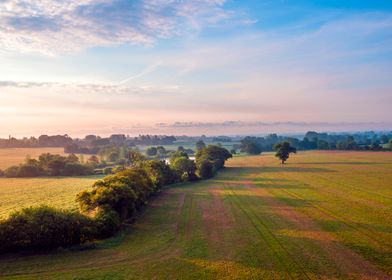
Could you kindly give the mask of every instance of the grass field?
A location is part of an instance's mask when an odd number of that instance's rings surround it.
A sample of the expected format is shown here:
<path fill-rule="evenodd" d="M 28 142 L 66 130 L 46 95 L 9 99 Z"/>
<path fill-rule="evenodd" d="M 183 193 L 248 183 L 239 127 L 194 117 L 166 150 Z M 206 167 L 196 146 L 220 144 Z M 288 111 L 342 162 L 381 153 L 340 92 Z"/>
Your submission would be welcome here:
<path fill-rule="evenodd" d="M 97 249 L 78 251 L 64 251 L 36 256 L 3 255 L 0 260 L 0 277 L 12 279 L 392 279 L 392 153 L 364 152 L 304 152 L 295 155 L 282 167 L 272 154 L 250 157 L 238 157 L 228 161 L 228 168 L 213 179 L 197 183 L 177 185 L 164 191 L 152 201 L 138 220 L 128 231 L 99 245 Z"/>
<path fill-rule="evenodd" d="M 66 209 L 78 209 L 78 205 L 75 201 L 76 194 L 82 190 L 89 188 L 99 177 L 95 176 L 91 176 L 87 177 L 61 177 L 39 178 L 0 178 L 0 218 L 5 218 L 12 211 L 35 205 L 45 204 Z"/>
<path fill-rule="evenodd" d="M 0 149 L 0 169 L 5 169 L 13 165 L 17 165 L 21 163 L 25 160 L 26 156 L 28 155 L 32 158 L 38 158 L 39 155 L 43 153 L 61 154 L 62 156 L 64 153 L 64 149 L 62 148 L 7 148 L 3 149 L 4 148 Z"/>

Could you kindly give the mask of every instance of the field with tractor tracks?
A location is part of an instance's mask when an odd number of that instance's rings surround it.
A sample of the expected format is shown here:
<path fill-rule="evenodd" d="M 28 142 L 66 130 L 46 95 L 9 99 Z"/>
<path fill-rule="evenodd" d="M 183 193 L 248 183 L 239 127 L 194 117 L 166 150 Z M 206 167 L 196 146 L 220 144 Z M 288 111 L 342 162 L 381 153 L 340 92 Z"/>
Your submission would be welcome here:
<path fill-rule="evenodd" d="M 284 166 L 271 154 L 235 157 L 227 162 L 227 168 L 212 179 L 195 183 L 178 184 L 168 188 L 152 199 L 133 225 L 115 237 L 99 243 L 95 249 L 79 250 L 60 250 L 55 252 L 29 256 L 7 255 L 0 257 L 0 278 L 9 279 L 392 279 L 392 152 L 318 152 L 302 152 L 292 156 Z"/>

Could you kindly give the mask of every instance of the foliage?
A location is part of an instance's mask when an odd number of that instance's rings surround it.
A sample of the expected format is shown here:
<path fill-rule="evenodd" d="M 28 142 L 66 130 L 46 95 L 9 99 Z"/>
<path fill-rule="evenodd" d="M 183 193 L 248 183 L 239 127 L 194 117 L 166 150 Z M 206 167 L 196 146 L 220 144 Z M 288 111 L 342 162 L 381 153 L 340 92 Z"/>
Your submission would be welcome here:
<path fill-rule="evenodd" d="M 44 248 L 54 248 L 79 244 L 97 237 L 102 238 L 108 237 L 118 231 L 124 221 L 134 218 L 137 211 L 148 202 L 150 196 L 166 185 L 180 181 L 192 181 L 197 180 L 195 161 L 189 159 L 188 154 L 180 149 L 172 155 L 169 166 L 165 161 L 153 160 L 148 161 L 142 160 L 132 167 L 107 176 L 101 180 L 95 182 L 91 189 L 80 192 L 76 198 L 82 212 L 90 217 L 79 214 L 57 210 L 46 207 L 25 209 L 9 218 L 0 229 L 0 240 L 4 243 L 0 249 L 9 250 Z M 204 179 L 211 178 L 217 170 L 223 167 L 226 160 L 232 156 L 226 149 L 218 146 L 211 145 L 200 150 L 197 155 L 198 171 L 200 177 Z M 26 166 L 36 166 L 54 174 L 65 174 L 78 172 L 83 169 L 83 165 L 75 161 L 75 157 L 66 158 L 58 155 L 42 154 L 38 161 L 29 159 L 26 160 Z M 25 169 L 31 173 L 35 170 Z M 14 231 L 19 232 L 13 236 Z M 19 166 L 17 171 L 21 172 Z"/>
<path fill-rule="evenodd" d="M 259 155 L 262 151 L 262 150 L 259 144 L 256 142 L 249 139 L 247 139 L 241 141 L 242 145 L 241 146 L 241 151 L 246 153 L 248 154 L 255 155 Z"/>
<path fill-rule="evenodd" d="M 38 160 L 32 159 L 27 157 L 24 163 L 17 166 L 12 166 L 6 169 L 4 173 L 6 177 L 27 177 L 50 176 L 73 176 L 90 175 L 94 173 L 93 165 L 79 163 L 79 158 L 72 154 L 66 157 L 64 156 L 47 153 L 44 153 L 40 155 Z"/>
<path fill-rule="evenodd" d="M 379 134 L 372 132 L 368 132 L 358 133 L 350 135 L 346 134 L 336 134 L 318 133 L 314 131 L 308 131 L 305 135 L 302 140 L 296 138 L 290 137 L 279 136 L 275 134 L 271 134 L 265 137 L 246 137 L 241 140 L 241 151 L 250 154 L 258 154 L 262 151 L 272 151 L 275 145 L 284 141 L 289 142 L 291 146 L 301 150 L 317 150 L 315 149 L 324 150 L 372 150 L 377 151 L 386 150 L 387 147 L 379 145 L 388 143 L 388 139 L 392 139 L 392 134 Z"/>
<path fill-rule="evenodd" d="M 175 173 L 165 161 L 155 160 L 149 160 L 144 163 L 143 167 L 152 181 L 154 185 L 157 189 L 162 188 L 162 187 L 173 183 L 179 180 Z"/>
<path fill-rule="evenodd" d="M 8 219 L 0 222 L 0 252 L 30 249 L 51 249 L 61 247 L 65 247 L 84 243 L 93 239 L 96 233 L 95 225 L 91 219 L 83 215 L 63 210 L 59 210 L 45 206 L 25 208 L 20 211 L 12 213 Z"/>
<path fill-rule="evenodd" d="M 224 165 L 225 161 L 232 157 L 232 155 L 227 149 L 214 145 L 209 145 L 209 146 L 199 151 L 196 155 L 196 163 L 200 169 L 202 162 L 207 161 L 208 161 L 212 164 L 213 168 L 213 173 L 214 173 L 225 166 Z"/>
<path fill-rule="evenodd" d="M 214 175 L 214 168 L 212 163 L 208 160 L 202 160 L 198 165 L 198 173 L 201 179 L 208 179 L 213 177 Z"/>
<path fill-rule="evenodd" d="M 101 249 L 85 251 L 59 252 L 53 255 L 14 256 L 0 255 L 0 278 L 11 279 L 149 279 L 153 278 L 188 279 L 287 279 L 291 277 L 299 279 L 307 278 L 304 272 L 313 279 L 326 278 L 360 279 L 367 275 L 371 278 L 383 271 L 389 274 L 383 279 L 390 279 L 392 264 L 390 245 L 392 241 L 390 212 L 392 201 L 379 196 L 390 197 L 392 174 L 389 153 L 359 152 L 312 152 L 298 154 L 298 164 L 293 162 L 289 168 L 276 168 L 277 161 L 273 154 L 264 154 L 262 160 L 257 157 L 237 157 L 230 161 L 230 166 L 241 167 L 241 172 L 236 168 L 230 169 L 219 175 L 219 180 L 211 180 L 198 184 L 189 184 L 171 189 L 171 195 L 161 196 L 152 209 L 145 211 L 131 231 L 104 242 Z M 262 246 L 274 248 L 277 254 L 268 250 L 260 250 Z M 345 257 L 354 255 L 359 257 L 342 262 Z M 326 217 L 325 211 L 334 214 L 336 218 Z M 286 268 L 282 265 L 282 261 L 291 266 Z M 185 256 L 190 262 L 181 261 Z M 277 241 L 271 234 L 278 236 Z"/>
<path fill-rule="evenodd" d="M 196 151 L 199 151 L 205 148 L 206 146 L 206 145 L 203 140 L 200 140 L 196 142 Z"/>
<path fill-rule="evenodd" d="M 93 174 L 94 170 L 93 166 L 89 165 L 82 164 L 78 163 L 66 163 L 62 172 L 62 175 L 69 176 L 80 176 Z"/>
<path fill-rule="evenodd" d="M 193 181 L 197 179 L 197 177 L 195 173 L 196 171 L 196 166 L 194 161 L 189 159 L 187 156 L 179 156 L 172 158 L 170 162 L 171 166 L 171 167 L 178 175 L 181 179 L 183 181 Z"/>
<path fill-rule="evenodd" d="M 98 157 L 94 155 L 92 155 L 87 161 L 88 163 L 94 166 L 97 166 L 100 162 Z"/>
<path fill-rule="evenodd" d="M 109 209 L 105 209 L 104 207 L 100 209 L 99 209 L 96 214 L 94 218 L 95 224 L 96 222 L 97 233 L 97 237 L 100 238 L 106 238 L 111 236 L 119 230 L 121 226 L 121 222 L 119 216 L 116 211 Z"/>
<path fill-rule="evenodd" d="M 276 154 L 274 155 L 280 159 L 282 164 L 284 164 L 287 160 L 289 157 L 290 153 L 296 153 L 296 148 L 292 147 L 289 142 L 285 141 L 286 142 L 279 143 L 275 145 Z"/>
<path fill-rule="evenodd" d="M 156 156 L 158 153 L 158 151 L 156 147 L 149 147 L 146 152 L 147 155 L 150 156 Z"/>
<path fill-rule="evenodd" d="M 144 170 L 140 168 L 131 168 L 106 177 L 102 180 L 98 181 L 93 185 L 93 189 L 81 192 L 77 196 L 77 200 L 79 203 L 82 211 L 95 211 L 105 209 L 112 210 L 116 212 L 120 220 L 124 220 L 132 216 L 137 208 L 146 203 L 148 198 L 153 190 L 153 183 Z"/>
<path fill-rule="evenodd" d="M 113 168 L 109 167 L 107 167 L 103 169 L 103 174 L 108 175 L 112 173 L 113 172 Z"/>

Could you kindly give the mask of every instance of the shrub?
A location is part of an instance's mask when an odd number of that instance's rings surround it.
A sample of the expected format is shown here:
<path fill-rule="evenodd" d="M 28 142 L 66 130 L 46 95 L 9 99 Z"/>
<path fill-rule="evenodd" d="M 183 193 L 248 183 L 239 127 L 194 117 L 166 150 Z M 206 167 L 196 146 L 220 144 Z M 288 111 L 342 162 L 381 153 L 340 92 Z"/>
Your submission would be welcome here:
<path fill-rule="evenodd" d="M 96 227 L 91 219 L 81 214 L 62 210 L 59 210 L 46 206 L 26 208 L 20 211 L 12 213 L 8 219 L 0 222 L 0 251 L 12 251 L 30 249 L 54 249 L 60 247 L 65 247 L 84 243 L 93 239 L 96 234 Z"/>
<path fill-rule="evenodd" d="M 72 154 L 67 157 L 62 156 L 58 155 L 54 155 L 49 153 L 45 153 L 40 155 L 38 160 L 27 158 L 25 163 L 7 168 L 4 175 L 7 177 L 33 177 L 49 175 L 50 176 L 77 176 L 94 174 L 93 165 L 87 164 L 80 164 L 78 158 Z"/>
<path fill-rule="evenodd" d="M 208 160 L 203 160 L 203 161 L 199 163 L 198 167 L 198 171 L 199 175 L 202 179 L 208 179 L 213 177 L 214 175 L 214 168 L 212 163 Z"/>
<path fill-rule="evenodd" d="M 103 174 L 107 175 L 112 174 L 113 170 L 113 168 L 109 167 L 107 167 L 103 169 Z"/>
<path fill-rule="evenodd" d="M 97 237 L 100 238 L 106 238 L 111 236 L 115 233 L 120 229 L 121 223 L 119 215 L 114 211 L 109 209 L 101 208 L 97 213 L 94 220 L 95 220 L 97 229 Z"/>
<path fill-rule="evenodd" d="M 153 184 L 145 171 L 140 168 L 131 168 L 106 177 L 102 180 L 96 182 L 91 191 L 83 191 L 77 195 L 77 200 L 79 203 L 82 211 L 95 211 L 93 210 L 104 211 L 112 210 L 117 213 L 121 221 L 126 219 L 132 216 L 137 208 L 146 203 L 148 198 L 153 190 Z"/>
<path fill-rule="evenodd" d="M 90 166 L 78 163 L 66 163 L 63 170 L 62 174 L 66 176 L 77 176 L 90 175 L 94 173 L 94 170 L 92 166 Z"/>
<path fill-rule="evenodd" d="M 196 170 L 196 168 L 195 161 L 188 159 L 188 157 L 181 156 L 179 157 L 175 157 L 171 159 L 171 167 L 178 175 L 181 179 L 181 181 L 192 181 L 198 178 L 195 174 Z"/>
<path fill-rule="evenodd" d="M 155 160 L 149 160 L 151 161 L 146 161 L 143 165 L 144 170 L 145 170 L 156 188 L 158 189 L 162 187 L 173 183 L 176 182 L 177 178 L 173 171 L 170 167 L 165 161 Z"/>
<path fill-rule="evenodd" d="M 7 177 L 18 177 L 19 175 L 19 166 L 12 166 L 8 168 L 4 171 L 4 175 Z"/>
<path fill-rule="evenodd" d="M 40 167 L 34 164 L 23 164 L 19 166 L 17 177 L 37 177 L 42 175 L 43 171 Z"/>
<path fill-rule="evenodd" d="M 199 151 L 196 155 L 196 163 L 199 168 L 202 167 L 202 163 L 206 161 L 209 161 L 212 165 L 213 168 L 212 171 L 214 173 L 220 169 L 223 168 L 226 160 L 232 157 L 232 155 L 227 149 L 214 145 L 209 145 L 209 146 Z M 199 172 L 200 174 L 200 169 Z"/>
<path fill-rule="evenodd" d="M 117 166 L 113 168 L 112 169 L 112 173 L 118 173 L 125 170 L 123 166 Z"/>

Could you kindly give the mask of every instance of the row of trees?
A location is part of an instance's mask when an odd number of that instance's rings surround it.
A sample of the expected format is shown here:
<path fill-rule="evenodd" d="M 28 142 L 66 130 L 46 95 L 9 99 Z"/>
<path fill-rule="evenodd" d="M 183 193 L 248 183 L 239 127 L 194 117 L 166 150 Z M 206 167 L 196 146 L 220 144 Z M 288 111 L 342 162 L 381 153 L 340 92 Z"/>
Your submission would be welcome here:
<path fill-rule="evenodd" d="M 216 146 L 208 146 L 198 151 L 195 161 L 191 160 L 185 152 L 177 151 L 170 159 L 170 164 L 164 161 L 156 160 L 146 160 L 142 158 L 133 162 L 132 167 L 108 176 L 94 183 L 91 189 L 80 192 L 76 198 L 80 206 L 80 213 L 58 210 L 44 206 L 36 208 L 28 208 L 10 215 L 9 219 L 0 221 L 0 252 L 28 249 L 45 249 L 77 245 L 97 239 L 109 237 L 119 230 L 123 222 L 135 219 L 136 213 L 147 203 L 149 198 L 166 186 L 174 183 L 209 178 L 213 176 L 219 169 L 224 167 L 225 161 L 232 156 L 226 149 Z"/>
<path fill-rule="evenodd" d="M 170 145 L 177 140 L 174 136 L 158 135 L 140 135 L 136 137 L 132 137 L 121 134 L 114 134 L 108 137 L 104 138 L 94 135 L 88 135 L 82 139 L 73 139 L 66 134 L 64 135 L 42 135 L 37 138 L 34 137 L 18 139 L 14 137 L 10 136 L 6 139 L 0 139 L 0 148 L 9 148 L 32 147 L 65 147 L 69 153 L 85 153 L 96 152 L 101 147 L 114 144 L 117 145 L 119 144 L 129 146 L 129 147 L 137 145 Z"/>
<path fill-rule="evenodd" d="M 147 156 L 150 157 L 166 158 L 169 157 L 176 152 L 176 151 L 164 149 L 166 148 L 162 146 L 158 146 L 156 147 L 151 147 L 147 148 L 146 153 Z M 178 146 L 177 150 L 179 152 L 184 152 L 188 154 L 188 155 L 192 155 L 195 153 L 192 149 L 186 148 L 185 148 L 182 146 Z"/>
<path fill-rule="evenodd" d="M 78 176 L 94 174 L 94 169 L 98 162 L 98 158 L 94 156 L 90 157 L 87 163 L 80 163 L 79 158 L 73 154 L 66 156 L 57 155 L 57 154 L 44 153 L 40 155 L 38 159 L 32 159 L 29 157 L 26 158 L 25 162 L 16 166 L 12 166 L 8 168 L 3 171 L 0 171 L 0 175 L 7 177 L 27 177 L 50 176 Z"/>
<path fill-rule="evenodd" d="M 319 133 L 310 131 L 306 133 L 305 137 L 301 140 L 297 138 L 279 136 L 275 134 L 271 134 L 265 137 L 246 137 L 241 140 L 241 145 L 240 147 L 241 151 L 250 154 L 259 154 L 263 151 L 273 151 L 276 144 L 286 141 L 293 147 L 299 150 L 371 150 L 375 151 L 392 150 L 392 144 L 387 145 L 389 141 L 392 141 L 392 135 L 385 134 L 380 136 L 373 133 L 367 133 L 348 135 L 330 135 L 326 133 Z"/>
<path fill-rule="evenodd" d="M 72 143 L 72 138 L 65 134 L 66 135 L 52 135 L 54 136 L 42 135 L 37 138 L 35 137 L 17 139 L 11 136 L 7 139 L 0 139 L 0 148 L 9 148 L 32 147 L 64 147 Z"/>

